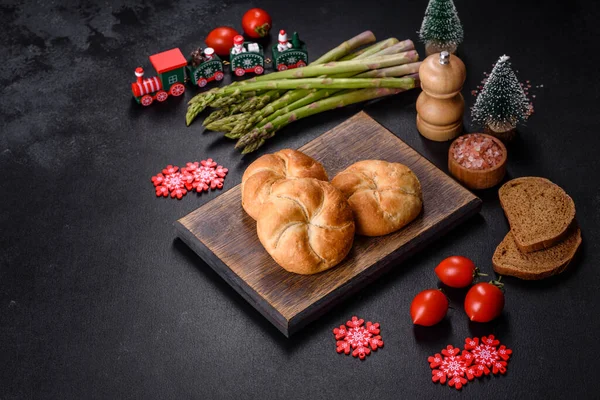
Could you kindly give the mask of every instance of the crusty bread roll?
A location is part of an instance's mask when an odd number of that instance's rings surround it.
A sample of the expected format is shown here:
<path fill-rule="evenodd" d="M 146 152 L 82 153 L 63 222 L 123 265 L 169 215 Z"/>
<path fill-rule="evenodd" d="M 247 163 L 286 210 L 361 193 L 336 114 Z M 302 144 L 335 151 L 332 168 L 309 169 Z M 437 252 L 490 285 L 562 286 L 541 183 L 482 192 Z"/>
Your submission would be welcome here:
<path fill-rule="evenodd" d="M 257 231 L 260 242 L 277 263 L 289 272 L 300 274 L 314 274 L 331 268 L 343 260 L 350 250 L 354 237 L 355 227 L 352 211 L 343 194 L 329 183 L 309 178 L 282 180 L 272 185 L 268 201 L 264 204 L 257 220 Z"/>
<path fill-rule="evenodd" d="M 372 236 L 385 235 L 400 229 L 416 218 L 422 208 L 422 195 L 419 180 L 409 168 L 402 164 L 376 160 L 364 160 L 350 166 L 335 177 L 331 183 L 345 195 L 354 213 L 357 234 Z"/>
<path fill-rule="evenodd" d="M 256 220 L 264 202 L 266 201 L 270 193 L 272 184 L 280 180 L 296 178 L 314 178 L 319 180 L 328 181 L 327 173 L 321 164 L 305 154 L 295 150 L 285 149 L 272 154 L 268 154 L 261 157 L 256 160 L 246 169 L 242 178 L 241 188 L 242 194 L 242 205 L 244 209 L 252 218 Z"/>

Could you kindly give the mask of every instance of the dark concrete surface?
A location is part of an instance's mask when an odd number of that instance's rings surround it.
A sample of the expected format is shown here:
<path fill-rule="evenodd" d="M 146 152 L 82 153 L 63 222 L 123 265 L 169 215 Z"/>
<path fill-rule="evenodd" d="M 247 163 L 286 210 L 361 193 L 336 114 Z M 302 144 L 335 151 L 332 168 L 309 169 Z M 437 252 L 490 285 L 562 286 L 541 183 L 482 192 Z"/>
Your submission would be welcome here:
<path fill-rule="evenodd" d="M 454 306 L 442 324 L 430 329 L 413 328 L 407 309 L 415 293 L 438 284 L 432 269 L 445 257 L 456 253 L 472 258 L 483 271 L 492 274 L 491 255 L 508 230 L 495 190 L 479 192 L 485 204 L 481 213 L 293 337 L 287 340 L 175 236 L 172 223 L 221 193 L 191 194 L 180 201 L 156 198 L 149 178 L 166 165 L 212 157 L 230 169 L 224 190 L 239 183 L 244 169 L 256 156 L 286 147 L 297 148 L 362 109 L 361 105 L 312 117 L 287 127 L 254 156 L 242 157 L 218 133 L 203 133 L 200 124 L 184 127 L 185 102 L 196 90 L 188 90 L 184 98 L 143 109 L 132 102 L 129 85 L 139 64 L 151 75 L 148 55 L 177 46 L 187 55 L 215 25 L 238 25 L 243 12 L 254 5 L 271 11 L 275 28 L 299 31 L 313 58 L 364 29 L 371 29 L 381 39 L 391 36 L 415 39 L 427 1 L 333 2 L 102 1 L 2 1 L 0 7 L 0 168 L 0 399 L 207 399 L 368 398 L 381 399 L 457 397 L 480 398 L 598 398 L 600 387 L 595 376 L 598 354 L 599 267 L 598 114 L 598 11 L 594 2 L 456 1 L 465 30 L 465 41 L 459 50 L 469 72 L 463 93 L 469 107 L 475 99 L 470 93 L 501 54 L 510 54 L 521 81 L 531 80 L 536 112 L 509 148 L 509 176 L 543 175 L 561 185 L 574 199 L 585 242 L 574 264 L 564 275 L 536 283 L 506 278 L 506 309 L 501 317 L 488 325 L 469 324 L 461 308 L 461 293 L 449 293 Z M 506 376 L 470 382 L 460 393 L 432 383 L 426 358 L 448 344 L 461 345 L 467 336 L 493 333 L 515 351 Z M 445 171 L 448 143 L 431 143 L 419 136 L 414 125 L 416 91 L 365 106 L 368 113 Z M 354 315 L 380 322 L 386 347 L 363 362 L 336 354 L 331 329 Z M 467 132 L 476 130 L 466 113 Z"/>

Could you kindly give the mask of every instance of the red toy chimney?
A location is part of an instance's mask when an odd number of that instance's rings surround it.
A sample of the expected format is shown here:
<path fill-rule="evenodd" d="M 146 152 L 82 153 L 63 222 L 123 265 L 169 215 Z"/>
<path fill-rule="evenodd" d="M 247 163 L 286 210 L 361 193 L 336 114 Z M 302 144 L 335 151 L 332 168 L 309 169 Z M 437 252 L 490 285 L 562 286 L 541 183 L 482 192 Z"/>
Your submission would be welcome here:
<path fill-rule="evenodd" d="M 135 74 L 137 78 L 137 83 L 143 84 L 142 83 L 143 81 L 144 71 L 142 67 L 139 67 L 135 69 Z"/>

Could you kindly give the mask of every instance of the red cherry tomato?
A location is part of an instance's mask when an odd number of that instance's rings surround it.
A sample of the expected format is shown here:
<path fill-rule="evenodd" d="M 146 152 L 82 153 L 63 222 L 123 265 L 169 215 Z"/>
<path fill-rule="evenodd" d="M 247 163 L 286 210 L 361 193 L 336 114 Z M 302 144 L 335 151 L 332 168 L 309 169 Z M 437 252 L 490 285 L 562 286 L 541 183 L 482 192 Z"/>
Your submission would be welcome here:
<path fill-rule="evenodd" d="M 460 256 L 452 256 L 445 259 L 435 268 L 435 272 L 441 282 L 450 287 L 457 288 L 463 288 L 472 284 L 474 278 L 479 275 L 485 275 L 483 274 L 479 274 L 478 270 L 473 262 L 468 258 Z"/>
<path fill-rule="evenodd" d="M 225 57 L 229 55 L 229 51 L 233 46 L 233 38 L 239 34 L 236 30 L 230 27 L 223 26 L 213 29 L 208 35 L 205 42 L 208 47 L 212 47 L 219 56 Z"/>
<path fill-rule="evenodd" d="M 411 308 L 410 310 L 413 323 L 417 325 L 430 326 L 437 324 L 443 319 L 447 312 L 449 304 L 445 295 L 440 290 L 432 289 L 425 290 L 416 295 L 411 304 Z"/>
<path fill-rule="evenodd" d="M 244 31 L 249 37 L 254 38 L 261 38 L 267 35 L 272 25 L 272 20 L 269 14 L 265 10 L 258 8 L 252 8 L 245 13 L 242 19 L 242 26 Z"/>
<path fill-rule="evenodd" d="M 504 294 L 500 288 L 502 285 L 498 282 L 491 283 L 479 283 L 473 286 L 467 293 L 464 304 L 465 312 L 471 321 L 480 322 L 488 322 L 499 316 L 503 309 L 505 301 Z"/>

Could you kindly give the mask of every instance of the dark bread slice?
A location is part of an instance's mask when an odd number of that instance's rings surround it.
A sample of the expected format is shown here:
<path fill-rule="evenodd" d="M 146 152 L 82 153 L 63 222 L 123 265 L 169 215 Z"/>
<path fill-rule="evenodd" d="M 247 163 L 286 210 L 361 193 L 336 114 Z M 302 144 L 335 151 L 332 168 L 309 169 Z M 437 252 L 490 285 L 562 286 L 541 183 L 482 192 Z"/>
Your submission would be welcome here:
<path fill-rule="evenodd" d="M 569 233 L 575 217 L 575 206 L 573 200 L 559 186 L 544 178 L 534 177 L 524 177 L 511 180 L 503 185 L 499 190 L 500 202 L 509 222 L 516 244 L 522 252 L 530 252 L 551 247 L 562 241 Z"/>
<path fill-rule="evenodd" d="M 576 227 L 568 232 L 569 234 L 564 241 L 553 247 L 538 251 L 527 253 L 521 252 L 517 246 L 512 232 L 510 231 L 496 249 L 492 258 L 493 268 L 498 274 L 514 276 L 521 279 L 528 280 L 537 280 L 549 277 L 560 273 L 564 271 L 574 256 L 581 243 L 581 233 L 580 228 Z"/>

